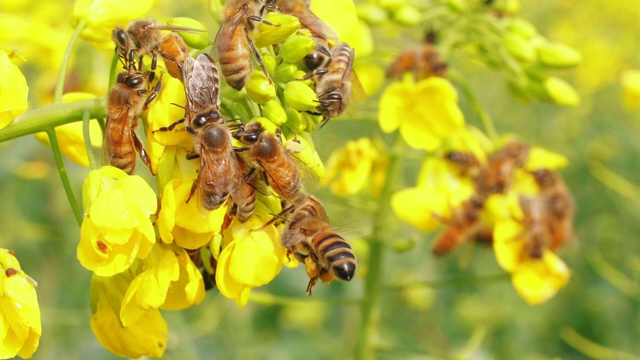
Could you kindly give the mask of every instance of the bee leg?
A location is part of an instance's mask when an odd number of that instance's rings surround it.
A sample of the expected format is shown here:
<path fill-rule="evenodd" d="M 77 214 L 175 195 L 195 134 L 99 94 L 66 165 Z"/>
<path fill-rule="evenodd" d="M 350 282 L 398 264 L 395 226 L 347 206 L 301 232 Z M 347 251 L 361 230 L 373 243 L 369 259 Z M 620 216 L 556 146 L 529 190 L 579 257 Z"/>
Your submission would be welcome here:
<path fill-rule="evenodd" d="M 277 6 L 277 5 L 270 3 L 274 1 L 275 0 L 268 0 L 266 4 L 262 6 L 262 7 L 259 13 L 262 17 L 265 11 L 281 11 Z"/>
<path fill-rule="evenodd" d="M 150 159 L 143 146 L 140 140 L 135 132 L 133 128 L 131 128 L 131 132 L 134 144 L 134 146 L 136 150 L 139 154 L 143 162 L 150 170 L 153 176 L 155 173 L 153 170 Z"/>
<path fill-rule="evenodd" d="M 315 76 L 321 76 L 327 73 L 329 69 L 325 68 L 320 68 L 322 69 L 317 69 L 306 74 L 301 79 L 297 79 L 295 80 L 302 81 L 307 80 Z"/>
<path fill-rule="evenodd" d="M 244 178 L 245 183 L 246 182 L 249 181 L 249 180 L 253 175 L 255 172 L 256 168 L 254 166 L 253 169 L 252 167 Z"/>
<path fill-rule="evenodd" d="M 263 229 L 274 223 L 278 220 L 286 221 L 286 217 L 284 215 L 294 209 L 294 208 L 293 204 L 287 208 L 283 210 L 278 214 L 269 214 L 274 216 L 274 217 L 259 228 L 251 230 L 253 231 L 258 231 Z"/>
<path fill-rule="evenodd" d="M 155 77 L 155 72 L 157 65 L 157 54 L 153 53 L 152 58 L 149 77 L 149 83 L 151 83 Z"/>
<path fill-rule="evenodd" d="M 263 73 L 270 83 L 273 84 L 273 82 L 270 77 L 266 68 L 259 53 L 252 40 L 250 37 L 248 32 L 244 32 L 248 43 Z"/>
<path fill-rule="evenodd" d="M 185 202 L 185 203 L 189 203 L 190 200 L 194 194 L 197 189 L 198 185 L 198 179 L 196 179 L 193 183 L 191 188 L 190 191 L 189 195 Z"/>
<path fill-rule="evenodd" d="M 200 154 L 193 152 L 191 153 L 187 153 L 186 158 L 187 160 L 191 160 L 196 159 L 200 157 Z"/>
<path fill-rule="evenodd" d="M 159 80 L 158 81 L 152 92 L 150 94 L 145 102 L 144 106 L 145 110 L 151 102 L 156 98 L 162 86 L 162 82 L 163 81 Z M 154 73 L 150 73 L 150 78 L 151 76 Z"/>
<path fill-rule="evenodd" d="M 186 120 L 183 118 L 178 120 L 166 127 L 161 127 L 157 129 L 152 131 L 152 133 L 161 132 L 171 131 L 179 124 L 183 123 Z"/>

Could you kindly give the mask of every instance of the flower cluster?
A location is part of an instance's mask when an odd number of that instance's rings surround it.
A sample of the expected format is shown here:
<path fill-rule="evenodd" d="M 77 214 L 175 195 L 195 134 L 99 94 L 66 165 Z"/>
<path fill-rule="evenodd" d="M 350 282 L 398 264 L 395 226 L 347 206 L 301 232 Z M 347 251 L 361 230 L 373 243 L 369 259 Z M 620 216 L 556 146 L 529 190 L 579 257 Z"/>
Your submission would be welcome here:
<path fill-rule="evenodd" d="M 3 310 L 0 314 L 1 333 L 2 337 L 0 343 L 0 358 L 4 359 L 19 356 L 26 359 L 31 357 L 38 347 L 41 334 L 41 326 L 40 311 L 35 290 L 37 283 L 23 272 L 13 250 L 0 249 L 0 268 L 2 272 L 0 276 L 0 306 Z"/>
<path fill-rule="evenodd" d="M 257 53 L 253 54 L 249 43 L 240 57 L 225 52 L 235 31 L 245 31 L 245 25 L 228 18 L 242 12 L 228 4 L 222 8 L 222 24 L 210 57 L 202 54 L 194 58 L 187 55 L 187 45 L 197 50 L 208 46 L 202 25 L 185 18 L 171 20 L 168 26 L 144 19 L 113 30 L 117 58 L 124 67 L 108 96 L 108 118 L 105 130 L 104 167 L 91 171 L 84 184 L 83 197 L 84 216 L 78 253 L 81 264 L 94 273 L 91 285 L 92 329 L 102 344 L 112 352 L 121 356 L 161 356 L 166 348 L 167 328 L 159 310 L 179 310 L 202 302 L 206 289 L 214 287 L 242 307 L 247 303 L 252 288 L 268 284 L 278 275 L 283 265 L 296 266 L 298 260 L 304 262 L 311 279 L 308 291 L 318 277 L 327 282 L 335 278 L 324 273 L 334 271 L 322 256 L 297 249 L 294 243 L 285 248 L 281 240 L 281 221 L 274 221 L 274 215 L 299 216 L 302 206 L 318 206 L 318 231 L 327 231 L 328 219 L 318 202 L 294 184 L 293 192 L 284 190 L 305 169 L 322 178 L 325 171 L 309 134 L 321 123 L 341 114 L 348 104 L 351 93 L 349 81 L 344 81 L 342 72 L 351 71 L 354 53 L 346 42 L 338 42 L 337 34 L 320 34 L 283 1 L 277 10 L 264 13 L 260 23 L 253 17 L 244 19 Z M 157 192 L 141 177 L 134 174 L 136 151 L 155 176 Z M 132 129 L 142 116 L 147 140 L 143 148 Z M 85 32 L 99 34 L 105 22 L 90 18 Z M 272 170 L 267 165 L 274 160 L 259 151 L 274 151 L 282 157 Z M 142 35 L 157 38 L 158 44 L 143 48 Z M 243 70 L 225 67 L 229 61 L 245 64 Z M 347 265 L 351 275 L 334 277 L 350 280 L 354 270 Z M 292 174 L 281 174 L 290 162 Z M 324 74 L 338 74 L 336 83 Z M 164 59 L 164 65 L 153 62 L 152 57 Z M 300 229 L 288 229 L 289 237 L 296 233 Z M 251 59 L 254 55 L 258 63 L 254 70 Z M 157 30 L 179 31 L 164 35 Z M 317 268 L 321 272 L 312 274 L 310 267 Z M 175 48 L 186 49 L 182 52 L 173 52 Z"/>

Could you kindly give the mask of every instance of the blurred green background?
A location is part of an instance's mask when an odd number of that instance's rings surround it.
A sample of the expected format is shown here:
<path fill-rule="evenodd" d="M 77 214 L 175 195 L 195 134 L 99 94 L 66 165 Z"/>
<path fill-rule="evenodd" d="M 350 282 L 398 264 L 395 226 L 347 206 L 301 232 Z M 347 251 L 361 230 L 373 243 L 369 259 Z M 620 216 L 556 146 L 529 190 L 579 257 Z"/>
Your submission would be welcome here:
<path fill-rule="evenodd" d="M 489 248 L 468 244 L 443 259 L 432 256 L 430 248 L 434 234 L 425 234 L 394 219 L 390 241 L 416 239 L 416 246 L 405 252 L 385 251 L 382 293 L 377 321 L 377 357 L 383 359 L 414 358 L 536 359 L 553 358 L 631 358 L 640 352 L 640 198 L 635 186 L 626 195 L 595 177 L 593 163 L 600 163 L 634 184 L 640 184 L 640 111 L 623 108 L 620 75 L 625 69 L 640 69 L 640 8 L 635 1 L 542 1 L 523 2 L 520 16 L 532 22 L 548 39 L 565 43 L 583 52 L 583 61 L 576 70 L 561 74 L 579 90 L 583 100 L 577 108 L 564 108 L 542 103 L 522 104 L 512 99 L 500 75 L 457 57 L 449 63 L 464 74 L 501 133 L 517 133 L 529 143 L 568 156 L 571 165 L 561 171 L 576 201 L 575 238 L 558 253 L 573 272 L 569 284 L 546 304 L 530 307 L 518 296 Z M 90 331 L 89 283 L 90 273 L 81 267 L 75 256 L 79 232 L 57 174 L 50 150 L 30 136 L 0 144 L 0 247 L 15 249 L 24 270 L 39 283 L 38 291 L 43 323 L 41 344 L 34 359 L 110 359 L 116 357 L 103 349 Z M 162 312 L 169 324 L 168 359 L 240 358 L 247 359 L 352 358 L 360 320 L 359 305 L 331 299 L 356 299 L 363 294 L 367 247 L 356 241 L 361 268 L 353 282 L 317 286 L 311 299 L 303 295 L 307 279 L 302 268 L 284 269 L 272 284 L 253 291 L 260 294 L 243 309 L 213 290 L 200 305 L 182 312 Z M 98 51 L 82 42 L 73 58 L 70 88 L 105 94 L 111 51 Z M 345 116 L 313 134 L 323 159 L 349 140 L 380 133 L 375 121 L 351 120 Z M 52 57 L 48 72 L 43 73 L 36 60 L 29 59 L 22 69 L 31 88 L 30 103 L 33 108 L 47 104 L 60 61 Z M 163 22 L 167 17 L 190 16 L 214 27 L 205 2 L 191 1 L 158 1 L 149 15 Z M 345 211 L 347 204 L 369 202 L 338 199 L 325 190 L 316 191 L 327 205 L 333 219 L 348 211 L 361 236 L 374 220 L 361 205 Z M 420 154 L 416 152 L 407 160 L 397 189 L 414 185 Z M 57 4 L 57 29 L 67 40 L 72 31 L 66 17 L 72 1 L 48 1 Z M 25 1 L 0 5 L 0 16 L 45 16 L 39 11 L 28 15 Z M 77 196 L 88 170 L 66 161 Z M 296 298 L 287 304 L 265 305 L 265 294 Z M 0 30 L 0 43 L 20 48 L 17 36 Z M 360 117 L 374 119 L 377 94 L 364 107 Z M 463 99 L 460 104 L 470 124 L 481 126 Z M 392 287 L 402 281 L 424 282 L 408 290 Z M 380 63 L 394 55 L 378 51 L 369 60 Z M 420 38 L 424 29 L 416 27 L 414 39 Z M 372 29 L 375 39 L 383 37 L 379 30 Z M 394 47 L 381 41 L 383 51 Z M 28 32 L 34 29 L 13 29 Z"/>

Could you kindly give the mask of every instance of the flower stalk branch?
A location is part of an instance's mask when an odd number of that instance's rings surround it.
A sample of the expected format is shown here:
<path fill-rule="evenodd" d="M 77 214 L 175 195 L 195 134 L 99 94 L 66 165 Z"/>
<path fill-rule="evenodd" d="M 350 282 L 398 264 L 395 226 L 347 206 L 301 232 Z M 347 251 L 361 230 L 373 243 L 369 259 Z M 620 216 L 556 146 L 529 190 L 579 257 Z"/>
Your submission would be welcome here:
<path fill-rule="evenodd" d="M 57 137 L 54 128 L 47 129 L 47 134 L 49 138 L 59 174 L 68 199 L 79 226 L 82 224 L 83 216 L 78 203 L 72 189 L 66 169 L 63 162 L 62 155 Z"/>
<path fill-rule="evenodd" d="M 81 32 L 87 24 L 86 20 L 80 20 L 77 25 L 70 39 L 64 54 L 56 87 L 54 95 L 54 103 L 60 103 L 62 100 L 62 96 L 64 91 L 64 87 L 66 80 L 67 70 L 71 55 L 79 37 Z"/>

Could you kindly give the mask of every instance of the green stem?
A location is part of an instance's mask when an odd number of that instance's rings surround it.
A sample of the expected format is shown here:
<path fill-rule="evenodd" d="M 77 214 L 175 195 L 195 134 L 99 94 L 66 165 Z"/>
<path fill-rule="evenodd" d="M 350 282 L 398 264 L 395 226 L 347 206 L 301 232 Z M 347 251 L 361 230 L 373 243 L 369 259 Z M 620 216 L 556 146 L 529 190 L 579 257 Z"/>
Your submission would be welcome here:
<path fill-rule="evenodd" d="M 83 116 L 83 134 L 85 146 L 91 170 L 95 170 L 99 167 L 96 161 L 91 140 L 90 131 L 90 119 L 91 119 L 89 111 L 85 110 Z"/>
<path fill-rule="evenodd" d="M 488 113 L 484 108 L 475 94 L 468 84 L 463 79 L 459 74 L 455 74 L 454 72 L 450 72 L 449 76 L 460 88 L 472 107 L 474 111 L 481 121 L 484 127 L 488 137 L 495 142 L 498 138 L 498 134 L 491 118 Z"/>
<path fill-rule="evenodd" d="M 356 359 L 372 359 L 374 350 L 372 342 L 377 330 L 377 322 L 374 318 L 378 310 L 378 301 L 381 289 L 382 266 L 385 244 L 385 233 L 389 228 L 393 217 L 391 205 L 391 198 L 403 159 L 399 148 L 404 147 L 402 139 L 396 131 L 393 148 L 389 155 L 387 174 L 378 205 L 378 210 L 375 216 L 376 221 L 369 243 L 369 259 L 368 270 L 365 283 L 364 301 L 361 308 L 361 319 L 356 346 Z"/>
<path fill-rule="evenodd" d="M 91 118 L 104 118 L 106 114 L 105 110 L 106 106 L 105 97 L 61 104 L 54 104 L 28 111 L 19 116 L 14 122 L 0 131 L 0 142 L 5 141 L 22 136 L 48 130 L 61 125 L 81 120 L 85 112 L 88 111 Z"/>
<path fill-rule="evenodd" d="M 77 25 L 70 39 L 64 54 L 59 75 L 55 90 L 54 97 L 54 104 L 60 103 L 63 95 L 69 61 L 74 48 L 78 38 L 81 32 L 86 25 L 86 20 L 80 20 Z"/>
<path fill-rule="evenodd" d="M 456 286 L 465 286 L 487 284 L 509 280 L 511 275 L 507 273 L 500 273 L 500 274 L 471 277 L 457 277 L 428 281 L 414 282 L 402 284 L 387 285 L 382 289 L 386 292 L 402 291 L 410 289 L 426 287 L 433 288 L 442 288 Z"/>
<path fill-rule="evenodd" d="M 58 141 L 55 131 L 55 129 L 48 129 L 47 131 L 56 163 L 59 174 L 68 199 L 78 223 L 78 226 L 82 224 L 83 215 L 82 214 L 79 206 L 72 189 L 65 166 L 63 160 Z"/>

